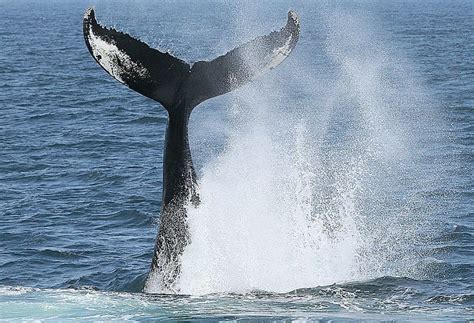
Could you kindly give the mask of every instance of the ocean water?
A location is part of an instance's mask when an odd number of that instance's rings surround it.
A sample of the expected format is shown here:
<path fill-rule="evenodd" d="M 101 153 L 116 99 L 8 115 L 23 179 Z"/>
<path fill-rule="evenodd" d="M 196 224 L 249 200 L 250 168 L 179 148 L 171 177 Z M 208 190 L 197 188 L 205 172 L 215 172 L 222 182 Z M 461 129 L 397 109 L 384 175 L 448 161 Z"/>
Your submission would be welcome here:
<path fill-rule="evenodd" d="M 227 2 L 221 1 L 64 1 L 0 0 L 0 301 L 0 321 L 29 320 L 278 320 L 463 321 L 474 319 L 473 122 L 474 94 L 474 5 L 470 0 L 446 1 Z M 241 89 L 201 104 L 193 113 L 190 126 L 191 146 L 199 178 L 201 206 L 188 209 L 191 241 L 182 257 L 182 271 L 176 295 L 164 294 L 151 283 L 147 291 L 143 288 L 150 266 L 159 217 L 162 183 L 162 153 L 167 114 L 157 103 L 131 91 L 108 76 L 90 57 L 82 37 L 82 17 L 88 6 L 94 6 L 99 21 L 129 33 L 188 62 L 213 59 L 245 41 L 284 26 L 288 9 L 296 10 L 301 20 L 301 36 L 295 51 L 277 69 Z"/>

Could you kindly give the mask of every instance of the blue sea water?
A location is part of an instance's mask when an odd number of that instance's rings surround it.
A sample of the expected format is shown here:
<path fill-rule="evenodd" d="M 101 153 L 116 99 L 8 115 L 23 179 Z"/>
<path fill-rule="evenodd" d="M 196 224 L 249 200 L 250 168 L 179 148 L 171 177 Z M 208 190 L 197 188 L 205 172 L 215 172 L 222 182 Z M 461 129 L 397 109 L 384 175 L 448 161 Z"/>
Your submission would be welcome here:
<path fill-rule="evenodd" d="M 474 319 L 474 242 L 472 161 L 474 90 L 474 6 L 472 1 L 316 2 L 60 1 L 0 1 L 0 320 L 247 320 L 398 320 L 461 321 Z M 247 40 L 283 26 L 289 8 L 299 13 L 302 27 L 299 44 L 287 60 L 274 71 L 242 89 L 199 105 L 191 119 L 191 144 L 200 182 L 203 205 L 190 213 L 191 243 L 183 256 L 183 270 L 178 295 L 142 292 L 149 269 L 159 218 L 162 183 L 162 158 L 166 113 L 158 104 L 137 94 L 110 78 L 90 57 L 82 37 L 82 16 L 92 4 L 100 22 L 127 32 L 188 62 L 213 59 Z"/>

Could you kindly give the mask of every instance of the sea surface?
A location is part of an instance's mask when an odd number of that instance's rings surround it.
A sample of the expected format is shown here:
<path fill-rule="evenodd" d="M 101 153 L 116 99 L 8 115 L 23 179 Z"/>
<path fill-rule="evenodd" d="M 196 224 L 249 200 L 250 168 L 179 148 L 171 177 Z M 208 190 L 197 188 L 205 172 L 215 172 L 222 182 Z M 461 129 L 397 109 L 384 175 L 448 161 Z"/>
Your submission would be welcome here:
<path fill-rule="evenodd" d="M 0 321 L 206 320 L 423 321 L 466 321 L 474 319 L 474 232 L 473 165 L 474 103 L 474 3 L 469 0 L 437 1 L 140 1 L 66 1 L 0 0 Z M 82 34 L 82 17 L 88 6 L 94 6 L 99 22 L 126 32 L 191 63 L 200 60 L 210 60 L 255 37 L 280 28 L 285 24 L 288 10 L 295 10 L 301 18 L 301 36 L 294 52 L 273 71 L 239 90 L 202 103 L 193 113 L 190 126 L 193 156 L 199 177 L 201 206 L 188 210 L 191 240 L 182 257 L 182 272 L 175 294 L 162 294 L 153 284 L 144 292 L 158 226 L 162 189 L 162 154 L 167 115 L 158 103 L 131 91 L 107 75 L 89 55 Z"/>

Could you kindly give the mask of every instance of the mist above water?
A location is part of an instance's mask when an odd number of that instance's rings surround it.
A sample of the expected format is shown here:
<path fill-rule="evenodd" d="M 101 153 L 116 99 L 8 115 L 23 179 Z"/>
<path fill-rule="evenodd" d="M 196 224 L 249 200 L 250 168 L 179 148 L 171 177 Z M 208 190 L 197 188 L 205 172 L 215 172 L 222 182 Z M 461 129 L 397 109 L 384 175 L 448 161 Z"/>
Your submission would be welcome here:
<path fill-rule="evenodd" d="M 276 70 L 224 99 L 218 99 L 230 108 L 192 116 L 192 146 L 200 146 L 194 159 L 203 160 L 199 179 L 201 206 L 188 210 L 191 241 L 182 257 L 182 272 L 178 285 L 179 292 L 189 294 L 202 294 L 216 292 L 245 292 L 253 290 L 284 292 L 299 288 L 366 279 L 388 275 L 421 278 L 426 276 L 425 264 L 431 261 L 422 246 L 429 240 L 434 229 L 437 206 L 429 197 L 429 192 L 437 189 L 442 177 L 439 163 L 433 160 L 426 165 L 426 147 L 445 140 L 429 130 L 441 128 L 440 120 L 430 109 L 429 93 L 422 85 L 401 53 L 394 49 L 388 38 L 374 32 L 378 28 L 357 13 L 333 10 L 322 13 L 317 30 L 321 30 L 320 48 L 307 48 L 304 24 L 313 23 L 302 15 L 302 36 L 295 52 Z M 238 24 L 245 18 L 237 18 L 235 29 L 239 32 L 246 28 Z"/>

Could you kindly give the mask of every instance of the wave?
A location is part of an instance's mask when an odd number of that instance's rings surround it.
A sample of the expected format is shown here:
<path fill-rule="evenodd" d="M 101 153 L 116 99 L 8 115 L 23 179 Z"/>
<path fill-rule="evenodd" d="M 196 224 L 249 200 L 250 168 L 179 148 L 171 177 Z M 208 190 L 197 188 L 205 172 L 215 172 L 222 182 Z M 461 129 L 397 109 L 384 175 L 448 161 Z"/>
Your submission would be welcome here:
<path fill-rule="evenodd" d="M 75 287 L 81 279 L 71 282 L 71 288 L 49 289 L 30 288 L 14 286 L 0 286 L 0 311 L 5 314 L 0 320 L 10 320 L 20 318 L 58 318 L 66 317 L 71 318 L 117 320 L 157 319 L 180 320 L 198 319 L 205 320 L 233 320 L 246 319 L 267 320 L 352 320 L 356 319 L 379 320 L 457 320 L 469 318 L 473 313 L 468 309 L 473 303 L 474 295 L 470 293 L 449 293 L 447 283 L 417 280 L 401 277 L 382 277 L 367 281 L 338 284 L 297 290 L 287 293 L 270 293 L 262 291 L 241 294 L 231 293 L 222 293 L 197 296 L 160 294 L 147 294 L 135 292 L 144 282 L 144 276 L 140 275 L 131 281 L 127 292 L 116 292 L 98 291 L 92 287 L 85 285 Z M 101 277 L 82 278 L 82 282 L 90 282 Z M 121 277 L 120 270 L 108 274 L 115 275 L 118 281 Z M 444 291 L 437 294 L 436 289 Z"/>

